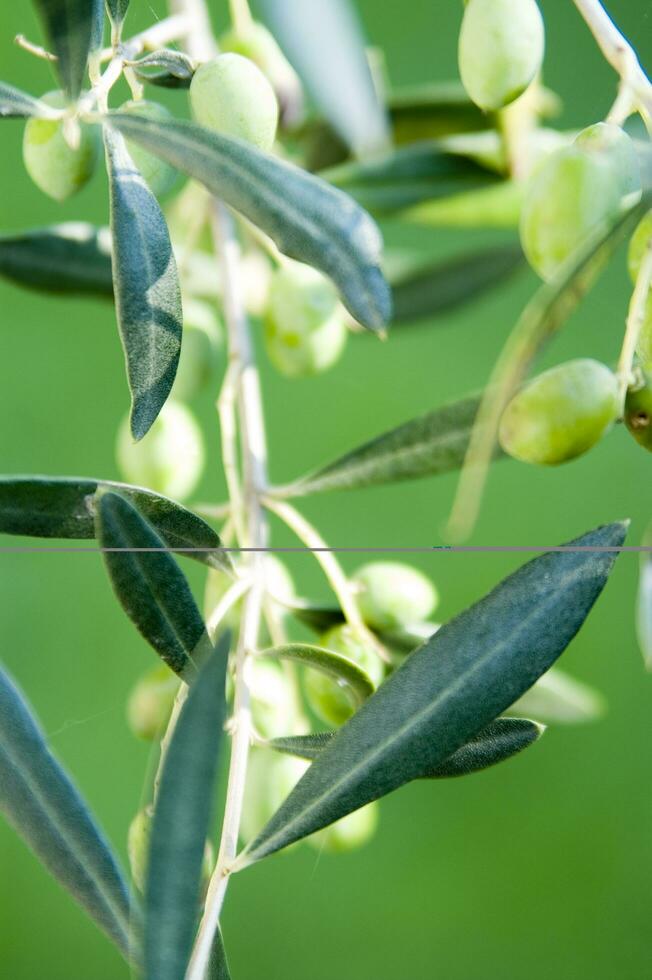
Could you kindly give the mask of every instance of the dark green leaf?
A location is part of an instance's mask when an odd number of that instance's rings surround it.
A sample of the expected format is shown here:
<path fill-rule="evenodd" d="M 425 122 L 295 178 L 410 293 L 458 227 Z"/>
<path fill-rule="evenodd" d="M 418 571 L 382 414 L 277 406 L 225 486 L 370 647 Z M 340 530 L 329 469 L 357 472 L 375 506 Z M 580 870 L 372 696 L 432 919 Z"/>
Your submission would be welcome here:
<path fill-rule="evenodd" d="M 241 857 L 236 867 L 243 867 L 314 832 L 444 763 L 453 753 L 474 738 L 522 695 L 558 658 L 576 634 L 604 586 L 627 530 L 620 522 L 591 532 L 569 544 L 575 550 L 548 553 L 533 560 L 502 582 L 493 592 L 444 626 L 404 662 L 340 730 L 295 787 L 289 797 Z"/>
<path fill-rule="evenodd" d="M 123 608 L 140 632 L 172 670 L 182 676 L 188 676 L 204 656 L 209 642 L 202 618 L 185 578 L 169 552 L 163 550 L 163 541 L 134 506 L 117 493 L 107 491 L 100 495 L 96 505 L 96 537 L 104 553 L 104 559 L 113 588 Z"/>
<path fill-rule="evenodd" d="M 344 622 L 344 616 L 340 608 L 315 604 L 298 600 L 296 600 L 286 606 L 294 617 L 318 633 L 324 633 L 333 626 Z"/>
<path fill-rule="evenodd" d="M 130 0 L 106 0 L 106 5 L 109 16 L 112 22 L 116 26 L 120 26 L 124 20 L 128 10 Z"/>
<path fill-rule="evenodd" d="M 178 50 L 166 49 L 148 54 L 143 57 L 129 63 L 134 69 L 137 76 L 142 82 L 168 88 L 189 88 L 196 67 L 189 57 Z"/>
<path fill-rule="evenodd" d="M 457 777 L 470 774 L 488 768 L 509 758 L 526 748 L 541 737 L 545 728 L 535 722 L 520 718 L 498 718 L 439 765 L 422 773 L 418 778 L 432 779 Z M 335 731 L 308 735 L 273 739 L 268 744 L 273 749 L 302 758 L 314 761 L 333 739 Z"/>
<path fill-rule="evenodd" d="M 364 37 L 356 13 L 348 0 L 303 0 L 298 4 L 293 0 L 263 0 L 262 7 L 265 18 L 284 51 L 303 81 L 319 109 L 357 156 L 372 152 L 387 145 L 389 137 L 386 115 L 379 102 L 366 54 Z"/>
<path fill-rule="evenodd" d="M 605 708 L 604 699 L 600 693 L 557 668 L 553 668 L 541 677 L 539 681 L 511 706 L 509 710 L 510 715 L 531 716 L 547 724 L 574 724 L 592 721 L 604 714 Z"/>
<path fill-rule="evenodd" d="M 393 323 L 410 322 L 440 314 L 464 305 L 501 283 L 523 264 L 523 253 L 518 245 L 496 246 L 489 249 L 423 267 L 390 281 L 392 287 L 394 311 Z"/>
<path fill-rule="evenodd" d="M 220 927 L 218 923 L 213 943 L 210 960 L 208 965 L 207 980 L 231 980 L 226 952 Z"/>
<path fill-rule="evenodd" d="M 0 82 L 0 118 L 23 118 L 34 117 L 47 118 L 53 115 L 53 109 L 35 98 L 4 82 Z"/>
<path fill-rule="evenodd" d="M 130 954 L 130 906 L 128 890 L 114 855 L 73 783 L 49 750 L 42 732 L 21 694 L 6 674 L 0 668 L 0 809 L 48 869 L 117 945 L 127 958 Z"/>
<path fill-rule="evenodd" d="M 284 254 L 315 267 L 331 278 L 339 288 L 344 303 L 358 322 L 371 329 L 381 330 L 391 318 L 391 295 L 380 268 L 382 239 L 376 224 L 350 197 L 320 179 L 278 159 L 260 152 L 251 146 L 187 122 L 161 122 L 127 114 L 112 114 L 108 121 L 125 135 L 187 174 L 202 182 L 214 194 L 241 213 L 271 237 Z"/>
<path fill-rule="evenodd" d="M 199 906 L 200 886 L 205 844 L 209 829 L 221 737 L 226 714 L 225 683 L 229 644 L 228 634 L 221 641 L 206 662 L 191 687 L 178 719 L 165 759 L 153 818 L 146 887 L 146 908 L 144 948 L 145 980 L 183 980 L 190 954 Z"/>
<path fill-rule="evenodd" d="M 310 644 L 290 643 L 285 645 L 264 650 L 258 655 L 278 660 L 289 660 L 319 671 L 345 684 L 350 691 L 356 703 L 361 705 L 374 691 L 374 685 L 367 673 L 352 660 L 342 654 Z"/>
<path fill-rule="evenodd" d="M 98 18 L 98 0 L 35 0 L 35 5 L 40 15 L 49 44 L 57 59 L 56 67 L 63 87 L 69 96 L 74 99 L 79 95 L 84 81 L 89 53 L 96 38 Z"/>
<path fill-rule="evenodd" d="M 354 489 L 445 473 L 459 468 L 463 462 L 479 403 L 479 398 L 469 398 L 424 415 L 382 435 L 347 454 L 329 465 L 289 485 L 274 490 L 274 495 L 287 498 L 340 489 Z"/>
<path fill-rule="evenodd" d="M 87 223 L 71 222 L 19 233 L 0 236 L 0 275 L 26 287 L 47 292 L 69 294 L 89 294 L 109 298 L 113 298 L 110 237 L 108 229 L 99 228 Z"/>
<path fill-rule="evenodd" d="M 96 502 L 96 493 L 111 490 L 130 501 L 149 522 L 167 547 L 216 568 L 231 571 L 232 567 L 228 554 L 224 551 L 219 537 L 207 523 L 180 504 L 151 491 L 115 482 L 63 477 L 16 476 L 12 477 L 0 477 L 0 532 L 37 537 L 73 539 L 93 539 L 95 535 L 94 515 Z"/>
<path fill-rule="evenodd" d="M 172 388 L 180 355 L 182 327 L 181 297 L 175 261 L 165 220 L 158 203 L 132 162 L 121 134 L 109 129 L 104 131 L 109 176 L 113 261 L 113 273 L 117 318 L 125 354 L 132 401 L 131 430 L 135 439 L 142 439 L 156 419 Z"/>

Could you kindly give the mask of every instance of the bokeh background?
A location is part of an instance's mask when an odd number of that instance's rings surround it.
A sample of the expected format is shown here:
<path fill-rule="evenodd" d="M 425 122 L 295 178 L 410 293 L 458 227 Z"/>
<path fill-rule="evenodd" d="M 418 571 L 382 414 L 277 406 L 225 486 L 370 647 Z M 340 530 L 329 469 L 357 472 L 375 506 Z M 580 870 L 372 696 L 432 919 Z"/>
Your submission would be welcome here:
<path fill-rule="evenodd" d="M 267 860 L 233 882 L 223 922 L 235 980 L 382 980 L 386 978 L 538 980 L 643 980 L 652 976 L 649 935 L 652 858 L 652 681 L 643 669 L 632 622 L 639 559 L 620 557 L 608 589 L 564 659 L 564 667 L 606 692 L 610 710 L 604 721 L 586 727 L 550 730 L 538 747 L 493 771 L 445 784 L 409 786 L 383 802 L 381 827 L 372 845 L 348 857 L 320 857 L 307 848 Z M 128 733 L 124 719 L 125 696 L 137 675 L 155 660 L 112 599 L 99 554 L 0 554 L 0 656 L 26 690 L 53 741 L 123 856 L 126 828 L 140 800 L 149 751 Z M 313 381 L 288 381 L 277 376 L 261 356 L 273 478 L 283 482 L 396 424 L 482 385 L 508 331 L 536 283 L 525 271 L 481 303 L 418 327 L 396 329 L 387 345 L 357 336 L 335 370 Z M 114 433 L 128 405 L 122 358 L 111 307 L 98 302 L 41 297 L 0 282 L 0 470 L 118 478 L 113 455 Z M 550 472 L 507 462 L 493 472 L 474 544 L 559 544 L 599 523 L 631 517 L 630 543 L 638 543 L 652 514 L 650 458 L 620 428 L 584 459 Z M 112 980 L 128 973 L 108 943 L 51 879 L 8 827 L 0 823 L 0 975 L 8 980 Z M 301 504 L 333 545 L 426 545 L 438 543 L 455 484 L 452 477 L 363 492 L 317 497 Z M 359 4 L 371 40 L 384 48 L 391 77 L 396 85 L 456 78 L 456 40 L 462 4 L 415 0 L 401 5 L 364 0 Z M 546 80 L 566 101 L 560 125 L 574 128 L 605 117 L 616 83 L 570 1 L 542 0 L 547 26 Z M 21 123 L 3 122 L 0 161 L 0 231 L 74 219 L 106 221 L 106 186 L 101 178 L 62 208 L 33 187 L 21 166 Z M 622 254 L 542 360 L 546 365 L 575 355 L 616 360 L 629 288 Z M 443 618 L 455 614 L 522 562 L 515 554 L 433 554 L 413 558 L 440 586 Z M 36 93 L 53 87 L 48 67 L 13 46 L 14 34 L 40 35 L 28 2 L 0 7 L 0 76 Z M 652 65 L 652 6 L 648 0 L 611 0 L 611 12 Z M 198 497 L 221 500 L 223 492 L 214 408 L 208 395 L 196 405 L 213 456 Z M 406 231 L 388 226 L 389 241 L 416 243 L 443 254 L 487 240 L 481 235 Z M 292 572 L 306 594 L 328 596 L 313 558 L 294 556 Z M 134 0 L 130 23 L 136 29 L 162 8 Z M 224 26 L 226 2 L 212 1 L 215 23 Z M 185 561 L 192 584 L 201 591 L 202 570 Z M 163 99 L 186 112 L 182 92 Z M 278 528 L 275 542 L 292 543 Z"/>

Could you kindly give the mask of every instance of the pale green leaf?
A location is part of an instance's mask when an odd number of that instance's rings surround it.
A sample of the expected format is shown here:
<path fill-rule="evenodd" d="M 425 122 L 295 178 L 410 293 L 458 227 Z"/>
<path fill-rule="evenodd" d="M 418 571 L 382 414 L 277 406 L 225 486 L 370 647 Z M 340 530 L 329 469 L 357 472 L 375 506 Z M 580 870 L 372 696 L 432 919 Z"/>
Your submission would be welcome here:
<path fill-rule="evenodd" d="M 169 49 L 162 49 L 148 54 L 134 61 L 129 62 L 141 82 L 167 88 L 188 88 L 194 75 L 195 65 L 189 57 L 180 51 Z"/>
<path fill-rule="evenodd" d="M 30 117 L 45 118 L 53 117 L 53 109 L 39 100 L 7 83 L 0 81 L 0 118 L 26 118 Z"/>
<path fill-rule="evenodd" d="M 552 668 L 509 709 L 509 713 L 513 715 L 533 717 L 547 724 L 574 724 L 592 721 L 602 716 L 606 708 L 604 697 L 598 691 L 570 676 L 558 668 Z"/>

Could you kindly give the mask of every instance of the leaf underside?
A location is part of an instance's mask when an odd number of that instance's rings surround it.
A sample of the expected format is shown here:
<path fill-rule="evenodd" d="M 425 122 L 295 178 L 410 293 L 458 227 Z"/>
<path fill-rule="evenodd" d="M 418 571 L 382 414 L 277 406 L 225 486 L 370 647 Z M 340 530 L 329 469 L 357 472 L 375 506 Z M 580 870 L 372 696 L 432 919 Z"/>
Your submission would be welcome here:
<path fill-rule="evenodd" d="M 52 113 L 51 108 L 30 95 L 4 82 L 0 82 L 0 118 L 15 118 L 46 117 Z"/>

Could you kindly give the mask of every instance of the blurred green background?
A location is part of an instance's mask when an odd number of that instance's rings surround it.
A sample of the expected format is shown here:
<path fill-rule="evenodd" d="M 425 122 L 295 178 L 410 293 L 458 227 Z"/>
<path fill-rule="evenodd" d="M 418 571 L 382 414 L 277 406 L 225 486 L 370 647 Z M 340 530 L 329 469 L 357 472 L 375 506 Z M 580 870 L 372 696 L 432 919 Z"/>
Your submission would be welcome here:
<path fill-rule="evenodd" d="M 372 845 L 348 857 L 320 857 L 307 848 L 270 859 L 232 882 L 223 923 L 235 980 L 366 980 L 446 978 L 641 980 L 650 977 L 649 918 L 652 860 L 652 682 L 642 667 L 632 624 L 638 557 L 622 555 L 607 591 L 563 661 L 567 669 L 606 692 L 611 710 L 603 722 L 582 728 L 553 730 L 526 755 L 481 775 L 440 785 L 412 785 L 383 802 L 381 827 Z M 28 693 L 50 736 L 122 854 L 129 819 L 139 804 L 149 752 L 126 731 L 123 703 L 132 682 L 155 658 L 113 601 L 99 555 L 0 555 L 0 655 Z M 420 327 L 397 329 L 387 345 L 357 336 L 337 369 L 313 381 L 285 381 L 262 362 L 273 478 L 283 482 L 390 426 L 482 385 L 506 334 L 536 283 L 526 272 L 479 304 Z M 0 465 L 1 471 L 118 477 L 113 457 L 114 432 L 128 405 L 122 358 L 111 307 L 99 303 L 41 297 L 0 282 L 1 335 L 0 384 Z M 631 517 L 630 543 L 637 543 L 652 515 L 650 460 L 620 428 L 591 453 L 568 467 L 547 471 L 506 462 L 493 473 L 473 544 L 558 544 L 602 522 Z M 9 980 L 107 980 L 128 974 L 108 943 L 50 878 L 9 828 L 0 823 L 0 976 Z M 301 504 L 332 545 L 437 544 L 455 484 L 453 477 L 352 494 L 317 497 Z M 456 38 L 462 4 L 416 0 L 401 4 L 360 3 L 370 38 L 384 49 L 396 85 L 456 77 Z M 581 126 L 605 117 L 616 83 L 569 0 L 543 0 L 548 42 L 545 81 L 566 100 L 561 126 Z M 33 187 L 21 166 L 21 123 L 4 122 L 0 160 L 0 229 L 4 231 L 70 219 L 106 220 L 106 189 L 101 179 L 61 208 Z M 547 364 L 573 356 L 617 358 L 629 289 L 622 254 L 543 360 Z M 445 619 L 473 601 L 522 561 L 516 554 L 436 554 L 413 559 L 439 583 Z M 36 93 L 53 88 L 48 68 L 12 45 L 15 33 L 40 38 L 29 3 L 3 4 L 0 13 L 0 76 Z M 612 14 L 652 64 L 650 0 L 612 0 Z M 215 420 L 210 397 L 197 404 L 213 455 L 199 497 L 220 500 L 223 494 Z M 390 241 L 416 241 L 441 252 L 475 245 L 483 236 L 424 232 L 410 236 L 388 226 Z M 306 594 L 327 596 L 320 573 L 311 557 L 293 556 L 292 572 Z M 160 7 L 132 0 L 131 25 L 139 27 Z M 216 25 L 224 25 L 226 3 L 212 0 Z M 192 583 L 201 590 L 202 570 L 185 561 Z M 173 94 L 165 101 L 182 106 L 185 96 Z M 275 542 L 293 543 L 279 530 Z"/>

